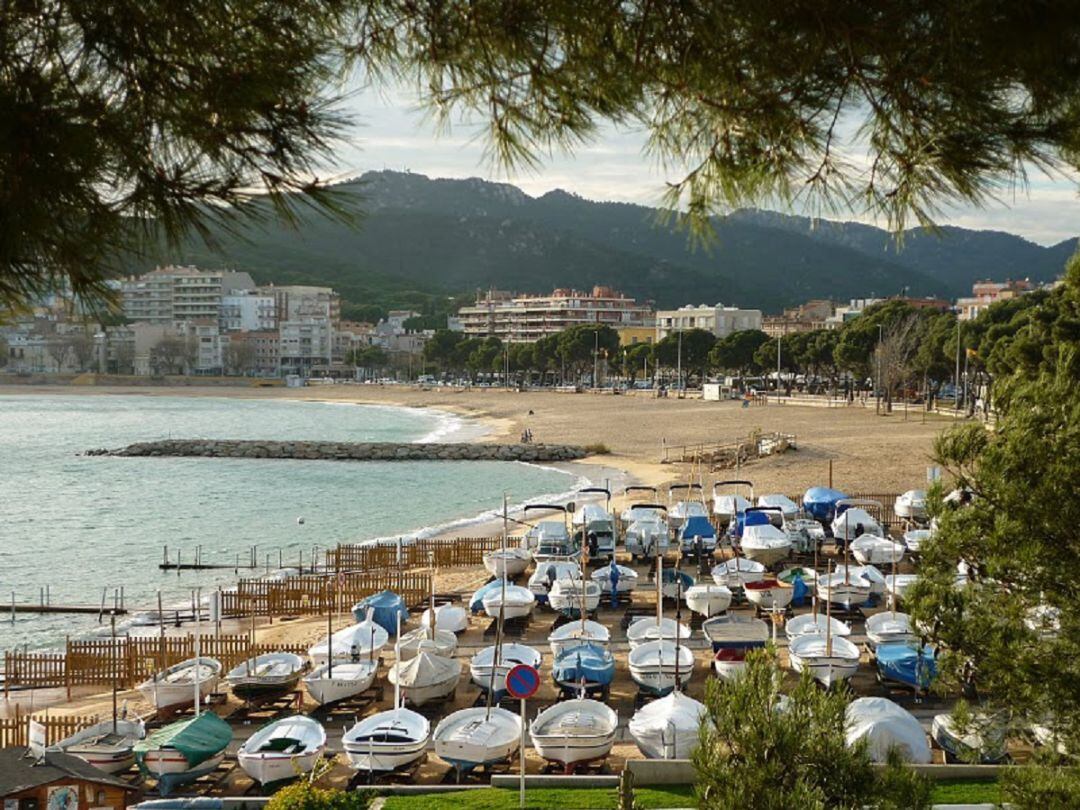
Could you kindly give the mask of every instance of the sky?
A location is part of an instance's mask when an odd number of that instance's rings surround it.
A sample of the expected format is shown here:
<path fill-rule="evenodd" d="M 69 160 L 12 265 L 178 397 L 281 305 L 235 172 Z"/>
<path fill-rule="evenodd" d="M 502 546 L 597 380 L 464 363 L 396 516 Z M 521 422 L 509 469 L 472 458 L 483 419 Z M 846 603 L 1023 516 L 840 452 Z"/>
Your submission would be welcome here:
<path fill-rule="evenodd" d="M 594 200 L 633 202 L 654 207 L 660 204 L 665 181 L 676 178 L 665 174 L 652 158 L 643 154 L 644 134 L 607 128 L 595 141 L 574 151 L 574 155 L 556 154 L 546 158 L 538 171 L 521 170 L 509 176 L 492 168 L 475 127 L 461 125 L 442 132 L 416 108 L 416 99 L 401 89 L 377 91 L 367 88 L 348 99 L 347 108 L 359 121 L 348 143 L 338 150 L 335 176 L 345 177 L 371 170 L 409 171 L 431 177 L 450 178 L 478 177 L 512 183 L 534 197 L 557 188 Z M 937 221 L 967 228 L 1001 230 L 1017 234 L 1046 246 L 1080 234 L 1080 195 L 1077 183 L 1064 179 L 1048 179 L 1037 173 L 1029 178 L 1029 187 L 984 208 L 968 207 L 946 210 Z M 829 218 L 860 221 L 885 226 L 864 216 L 844 214 Z"/>

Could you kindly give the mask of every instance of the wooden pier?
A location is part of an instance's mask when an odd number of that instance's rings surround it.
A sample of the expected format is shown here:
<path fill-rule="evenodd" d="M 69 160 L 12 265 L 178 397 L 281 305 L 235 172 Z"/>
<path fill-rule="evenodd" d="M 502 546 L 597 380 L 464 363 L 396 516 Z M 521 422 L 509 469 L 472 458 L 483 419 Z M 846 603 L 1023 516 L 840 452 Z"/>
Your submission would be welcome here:
<path fill-rule="evenodd" d="M 54 604 L 16 603 L 0 607 L 0 614 L 5 613 L 70 614 L 107 614 L 125 615 L 130 611 L 125 607 L 116 607 L 108 606 L 103 609 L 98 605 L 76 605 Z"/>

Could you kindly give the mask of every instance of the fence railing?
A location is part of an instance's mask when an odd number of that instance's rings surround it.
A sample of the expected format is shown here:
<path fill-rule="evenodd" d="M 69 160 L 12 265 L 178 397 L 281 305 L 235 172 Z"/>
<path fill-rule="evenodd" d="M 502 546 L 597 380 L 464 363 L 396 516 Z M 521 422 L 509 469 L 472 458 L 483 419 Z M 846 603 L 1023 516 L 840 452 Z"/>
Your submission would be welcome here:
<path fill-rule="evenodd" d="M 358 571 L 342 571 L 336 574 L 298 576 L 280 581 L 249 579 L 240 580 L 235 590 L 221 592 L 221 609 L 223 617 L 309 615 L 345 611 L 362 599 L 385 590 L 390 590 L 400 595 L 407 605 L 420 604 L 432 590 L 431 573 L 397 570 Z"/>
<path fill-rule="evenodd" d="M 28 746 L 28 720 L 32 718 L 45 728 L 45 745 L 52 745 L 99 721 L 98 716 L 62 716 L 42 714 L 24 714 L 16 703 L 14 716 L 10 717 L 0 718 L 0 748 Z"/>
<path fill-rule="evenodd" d="M 482 563 L 484 554 L 501 548 L 501 537 L 458 538 L 451 540 L 423 539 L 397 545 L 364 546 L 356 545 L 341 545 L 327 551 L 326 565 L 336 571 L 370 571 L 418 568 L 433 564 L 440 568 L 478 565 Z"/>

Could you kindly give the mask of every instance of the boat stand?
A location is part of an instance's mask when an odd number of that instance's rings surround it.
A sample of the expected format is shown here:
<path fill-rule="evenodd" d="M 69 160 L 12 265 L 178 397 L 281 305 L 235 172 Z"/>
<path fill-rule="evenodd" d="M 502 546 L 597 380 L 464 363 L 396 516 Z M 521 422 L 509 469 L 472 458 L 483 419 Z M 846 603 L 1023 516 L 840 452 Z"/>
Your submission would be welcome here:
<path fill-rule="evenodd" d="M 359 713 L 374 705 L 383 701 L 385 697 L 385 683 L 377 682 L 363 692 L 327 705 L 321 705 L 314 709 L 310 714 L 324 723 L 340 720 L 347 721 Z"/>
<path fill-rule="evenodd" d="M 854 620 L 865 620 L 866 617 L 861 605 L 854 605 L 846 607 L 833 604 L 831 608 L 831 616 L 847 623 L 849 623 Z"/>
<path fill-rule="evenodd" d="M 547 760 L 539 772 L 544 775 L 587 776 L 605 776 L 611 774 L 607 761 L 607 756 L 592 760 L 566 764 Z"/>
<path fill-rule="evenodd" d="M 499 774 L 506 775 L 512 773 L 514 769 L 510 759 L 479 766 L 466 773 L 452 766 L 448 769 L 440 783 L 448 785 L 465 784 L 479 784 L 487 786 L 492 775 Z"/>
<path fill-rule="evenodd" d="M 622 630 L 626 631 L 634 621 L 643 618 L 654 618 L 657 613 L 655 606 L 634 605 L 630 605 L 626 610 L 620 624 Z"/>
<path fill-rule="evenodd" d="M 230 716 L 229 720 L 240 720 L 246 723 L 253 721 L 266 722 L 285 713 L 302 711 L 304 693 L 300 688 L 292 691 L 246 699 L 243 705 Z"/>
<path fill-rule="evenodd" d="M 503 635 L 519 639 L 523 639 L 527 631 L 529 625 L 531 614 L 526 616 L 503 620 Z M 495 636 L 497 632 L 498 620 L 494 618 L 489 625 L 483 632 L 483 637 L 487 639 Z"/>
<path fill-rule="evenodd" d="M 417 782 L 417 775 L 420 769 L 428 760 L 428 754 L 426 751 L 420 758 L 399 769 L 392 771 L 357 771 L 349 780 L 346 789 L 352 791 L 362 786 L 383 785 L 413 784 Z"/>
<path fill-rule="evenodd" d="M 610 699 L 610 692 L 611 684 L 601 686 L 596 686 L 584 689 L 584 695 L 588 698 L 598 700 L 604 703 L 608 703 Z M 559 690 L 556 698 L 556 702 L 576 699 L 581 695 L 582 689 L 577 686 L 571 687 L 559 685 Z"/>

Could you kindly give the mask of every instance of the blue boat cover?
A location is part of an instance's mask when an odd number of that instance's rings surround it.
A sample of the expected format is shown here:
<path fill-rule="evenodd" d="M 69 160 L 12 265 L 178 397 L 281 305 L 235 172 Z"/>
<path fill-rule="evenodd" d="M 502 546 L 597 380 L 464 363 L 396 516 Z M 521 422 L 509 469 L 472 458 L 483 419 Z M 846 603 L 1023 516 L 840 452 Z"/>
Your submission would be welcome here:
<path fill-rule="evenodd" d="M 473 593 L 469 603 L 469 610 L 475 614 L 483 611 L 483 599 L 489 594 L 502 587 L 502 579 L 496 579 L 482 586 Z"/>
<path fill-rule="evenodd" d="M 681 588 L 684 594 L 689 588 L 694 586 L 696 582 L 693 576 L 682 571 L 671 569 L 664 569 L 662 575 L 662 583 L 665 585 L 670 584 L 674 584 L 678 581 L 681 581 Z"/>
<path fill-rule="evenodd" d="M 680 529 L 680 540 L 685 546 L 693 543 L 694 538 L 699 537 L 703 539 L 715 539 L 716 533 L 713 526 L 705 516 L 696 515 L 690 517 L 685 521 Z"/>
<path fill-rule="evenodd" d="M 765 525 L 770 523 L 769 515 L 765 512 L 759 511 L 744 512 L 737 513 L 734 523 L 736 537 L 741 538 L 743 535 L 743 531 L 746 526 Z"/>
<path fill-rule="evenodd" d="M 564 649 L 553 665 L 554 680 L 560 684 L 576 684 L 584 681 L 587 686 L 605 686 L 613 681 L 615 670 L 615 661 L 611 653 L 603 647 L 590 643 L 584 643 Z"/>
<path fill-rule="evenodd" d="M 395 636 L 397 628 L 397 618 L 400 614 L 402 626 L 408 621 L 409 615 L 402 598 L 393 592 L 387 590 L 367 597 L 360 601 L 354 609 L 354 617 L 359 621 L 364 621 L 368 607 L 373 609 L 373 621 L 387 631 L 390 636 Z"/>
<path fill-rule="evenodd" d="M 845 494 L 839 491 L 826 487 L 810 487 L 803 495 L 803 509 L 817 520 L 831 520 L 835 517 L 834 512 L 837 501 L 847 498 Z"/>
<path fill-rule="evenodd" d="M 877 668 L 883 678 L 921 689 L 927 689 L 936 676 L 936 661 L 931 647 L 925 646 L 920 650 L 911 644 L 902 642 L 893 643 L 879 644 L 876 649 Z"/>

